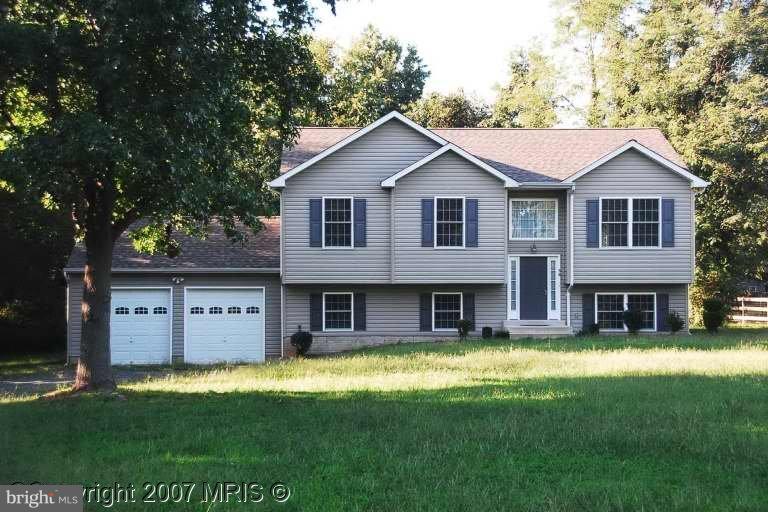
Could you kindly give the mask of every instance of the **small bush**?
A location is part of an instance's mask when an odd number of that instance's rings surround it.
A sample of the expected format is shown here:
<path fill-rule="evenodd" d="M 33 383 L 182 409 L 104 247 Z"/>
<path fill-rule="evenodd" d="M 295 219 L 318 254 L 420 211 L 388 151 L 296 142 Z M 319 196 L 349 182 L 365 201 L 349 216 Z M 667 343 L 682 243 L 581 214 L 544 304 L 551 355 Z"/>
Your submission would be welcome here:
<path fill-rule="evenodd" d="M 684 321 L 676 311 L 670 311 L 666 316 L 666 321 L 667 325 L 672 333 L 676 333 L 680 331 L 684 326 Z"/>
<path fill-rule="evenodd" d="M 720 299 L 714 298 L 709 298 L 702 301 L 703 310 L 702 317 L 704 325 L 707 331 L 714 334 L 724 322 L 727 314 L 727 309 L 724 303 Z"/>
<path fill-rule="evenodd" d="M 599 324 L 595 323 L 592 323 L 583 328 L 576 333 L 577 336 L 594 336 L 599 334 Z"/>
<path fill-rule="evenodd" d="M 636 334 L 642 328 L 643 318 L 643 314 L 641 310 L 633 308 L 623 311 L 623 319 L 624 323 L 627 327 L 628 331 L 632 334 Z"/>
<path fill-rule="evenodd" d="M 291 335 L 291 344 L 296 350 L 297 355 L 302 356 L 306 354 L 309 350 L 312 344 L 313 338 L 311 332 L 306 331 L 302 331 L 300 324 L 298 327 L 298 331 Z"/>
<path fill-rule="evenodd" d="M 491 327 L 487 326 L 486 326 L 482 328 L 482 338 L 484 339 L 488 339 L 492 338 L 493 334 L 493 331 Z"/>
<path fill-rule="evenodd" d="M 458 333 L 460 340 L 465 340 L 467 337 L 470 330 L 472 326 L 472 321 L 464 319 L 460 319 L 457 323 L 457 327 Z"/>
<path fill-rule="evenodd" d="M 499 338 L 509 338 L 509 332 L 504 329 L 500 329 L 494 332 L 494 337 Z"/>

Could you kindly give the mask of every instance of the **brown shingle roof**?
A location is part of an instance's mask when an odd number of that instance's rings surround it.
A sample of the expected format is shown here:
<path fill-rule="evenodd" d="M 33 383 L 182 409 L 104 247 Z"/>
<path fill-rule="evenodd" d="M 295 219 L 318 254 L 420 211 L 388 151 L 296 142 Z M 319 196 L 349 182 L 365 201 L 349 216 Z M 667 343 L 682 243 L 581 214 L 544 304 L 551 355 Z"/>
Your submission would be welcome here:
<path fill-rule="evenodd" d="M 561 181 L 596 160 L 631 140 L 636 141 L 684 168 L 685 164 L 658 128 L 539 129 L 454 128 L 432 129 L 436 134 L 469 152 L 518 181 Z M 320 128 L 308 127 L 302 129 L 297 144 L 284 152 L 281 169 L 286 171 L 306 161 L 342 139 L 355 132 L 358 128 Z"/>
<path fill-rule="evenodd" d="M 150 255 L 138 253 L 125 232 L 116 242 L 112 262 L 112 269 L 147 269 L 166 268 L 170 270 L 223 269 L 276 269 L 280 267 L 279 247 L 280 243 L 280 217 L 262 218 L 263 229 L 255 234 L 243 226 L 239 228 L 248 235 L 245 243 L 232 242 L 227 238 L 219 224 L 212 222 L 207 238 L 203 240 L 180 233 L 174 233 L 173 238 L 180 242 L 181 252 L 175 259 L 164 255 Z M 74 248 L 67 265 L 68 269 L 81 270 L 85 263 L 85 251 L 81 244 Z"/>

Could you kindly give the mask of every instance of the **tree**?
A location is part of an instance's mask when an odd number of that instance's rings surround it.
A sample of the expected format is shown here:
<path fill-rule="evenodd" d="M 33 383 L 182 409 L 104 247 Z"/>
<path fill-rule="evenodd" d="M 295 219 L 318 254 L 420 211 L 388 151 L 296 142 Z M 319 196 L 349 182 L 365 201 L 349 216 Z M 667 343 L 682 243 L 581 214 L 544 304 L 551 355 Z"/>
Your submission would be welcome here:
<path fill-rule="evenodd" d="M 493 106 L 491 116 L 483 125 L 493 127 L 519 127 L 542 128 L 553 126 L 557 121 L 557 111 L 559 103 L 562 99 L 556 92 L 558 76 L 557 70 L 540 48 L 535 46 L 530 49 L 518 49 L 511 54 L 509 66 L 509 83 L 497 89 L 497 98 Z"/>
<path fill-rule="evenodd" d="M 431 127 L 454 127 L 458 128 L 479 126 L 489 115 L 488 107 L 479 100 L 467 97 L 463 90 L 459 90 L 445 95 L 435 92 L 421 98 L 414 103 L 407 112 L 408 117 L 421 125 Z"/>
<path fill-rule="evenodd" d="M 384 36 L 370 24 L 362 34 L 340 58 L 333 71 L 330 100 L 331 123 L 336 126 L 365 126 L 393 110 L 406 111 L 411 104 L 421 97 L 425 82 L 429 74 L 414 46 L 408 46 L 405 51 L 396 39 Z"/>
<path fill-rule="evenodd" d="M 654 0 L 632 6 L 639 16 L 622 16 L 632 21 L 623 29 L 624 37 L 607 49 L 609 72 L 605 93 L 609 108 L 608 124 L 612 126 L 659 126 L 695 173 L 710 181 L 711 185 L 697 198 L 697 282 L 691 297 L 697 310 L 705 296 L 720 295 L 727 299 L 735 282 L 747 277 L 767 277 L 768 268 L 768 4 L 763 1 L 741 0 Z"/>
<path fill-rule="evenodd" d="M 170 233 L 176 229 L 198 234 L 215 215 L 230 237 L 238 238 L 235 219 L 258 231 L 258 215 L 267 211 L 272 199 L 265 182 L 277 173 L 282 143 L 296 136 L 295 107 L 314 100 L 321 80 L 307 47 L 308 39 L 301 31 L 313 21 L 306 1 L 275 1 L 275 18 L 268 18 L 261 6 L 247 0 L 189 0 L 129 2 L 31 0 L 12 2 L 0 15 L 0 129 L 7 147 L 0 152 L 0 177 L 16 192 L 39 202 L 43 199 L 71 212 L 78 235 L 84 240 L 87 261 L 84 269 L 81 355 L 74 389 L 114 389 L 110 365 L 109 338 L 111 263 L 114 241 L 139 218 L 149 223 L 133 235 L 145 250 L 171 250 Z"/>

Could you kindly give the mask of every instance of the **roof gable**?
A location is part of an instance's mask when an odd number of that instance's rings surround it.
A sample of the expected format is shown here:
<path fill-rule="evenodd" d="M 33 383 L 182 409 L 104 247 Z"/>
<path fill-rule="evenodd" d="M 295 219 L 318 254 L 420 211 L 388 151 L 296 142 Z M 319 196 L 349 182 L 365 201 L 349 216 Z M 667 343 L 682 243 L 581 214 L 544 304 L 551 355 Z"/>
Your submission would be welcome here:
<path fill-rule="evenodd" d="M 413 172 L 440 156 L 450 151 L 455 154 L 494 176 L 502 181 L 507 188 L 517 187 L 519 184 L 513 179 L 481 160 L 453 144 L 449 143 L 439 149 L 428 155 L 404 169 L 386 179 L 381 182 L 381 186 L 385 188 L 394 188 L 398 180 Z"/>
<path fill-rule="evenodd" d="M 431 131 L 419 125 L 396 111 L 393 111 L 367 126 L 347 134 L 343 138 L 277 178 L 269 182 L 269 186 L 275 188 L 282 188 L 286 186 L 286 180 L 355 141 L 387 122 L 394 119 L 403 123 L 407 126 L 436 142 L 442 146 L 448 143 L 446 140 L 440 137 Z"/>
<path fill-rule="evenodd" d="M 572 183 L 588 173 L 629 150 L 636 150 L 648 158 L 660 165 L 690 181 L 692 188 L 705 188 L 709 183 L 696 176 L 683 167 L 657 153 L 634 140 L 631 140 L 621 146 L 593 161 L 564 180 L 565 183 Z"/>

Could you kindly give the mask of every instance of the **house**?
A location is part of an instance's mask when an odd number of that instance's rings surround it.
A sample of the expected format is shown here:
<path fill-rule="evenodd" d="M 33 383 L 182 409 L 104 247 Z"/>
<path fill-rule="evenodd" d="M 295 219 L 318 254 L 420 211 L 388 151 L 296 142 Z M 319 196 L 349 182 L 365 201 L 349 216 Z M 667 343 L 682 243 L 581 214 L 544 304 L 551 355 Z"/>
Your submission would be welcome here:
<path fill-rule="evenodd" d="M 114 363 L 207 362 L 226 360 L 258 361 L 287 353 L 290 335 L 301 327 L 314 333 L 313 352 L 333 352 L 371 344 L 440 339 L 456 336 L 456 321 L 470 319 L 475 336 L 484 327 L 509 330 L 511 336 L 565 336 L 597 323 L 602 332 L 623 332 L 622 311 L 630 306 L 645 312 L 643 331 L 665 332 L 667 311 L 677 311 L 687 322 L 688 290 L 694 271 L 694 198 L 708 183 L 687 171 L 684 163 L 658 129 L 425 129 L 395 111 L 364 128 L 304 128 L 296 145 L 284 153 L 282 174 L 269 185 L 280 193 L 281 217 L 265 221 L 265 229 L 237 248 L 216 231 L 206 240 L 182 239 L 182 255 L 174 259 L 136 254 L 126 239 L 119 241 L 113 262 L 112 355 Z M 67 268 L 69 312 L 79 310 L 81 266 L 77 250 Z M 69 359 L 78 357 L 79 319 L 74 315 L 68 331 Z"/>

